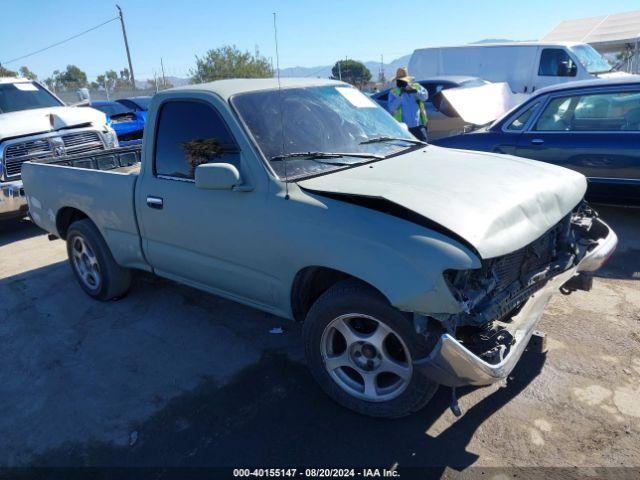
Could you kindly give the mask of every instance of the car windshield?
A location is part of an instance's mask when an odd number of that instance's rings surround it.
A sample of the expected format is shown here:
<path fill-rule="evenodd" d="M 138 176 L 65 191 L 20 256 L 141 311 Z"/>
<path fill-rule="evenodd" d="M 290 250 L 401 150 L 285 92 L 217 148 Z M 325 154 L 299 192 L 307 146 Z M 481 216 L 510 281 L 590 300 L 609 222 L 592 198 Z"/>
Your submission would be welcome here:
<path fill-rule="evenodd" d="M 578 59 L 588 72 L 592 74 L 608 72 L 613 68 L 611 66 L 604 57 L 597 52 L 594 48 L 589 45 L 578 45 L 576 46 L 570 47 L 572 52 L 576 55 Z"/>
<path fill-rule="evenodd" d="M 304 88 L 289 88 L 240 94 L 232 97 L 232 103 L 255 139 L 262 153 L 279 177 L 286 180 L 297 179 L 359 164 L 419 146 L 414 137 L 383 109 L 355 88 L 346 86 L 320 86 Z M 339 162 L 325 160 L 329 154 L 339 154 Z M 358 156 L 348 156 L 349 152 Z M 310 155 L 299 155 L 306 152 Z"/>
<path fill-rule="evenodd" d="M 108 116 L 112 116 L 120 114 L 132 113 L 131 109 L 120 104 L 115 102 L 112 103 L 100 104 L 92 104 L 91 107 L 100 111 L 104 113 Z"/>
<path fill-rule="evenodd" d="M 4 83 L 0 84 L 0 113 L 5 113 L 33 109 L 62 106 L 63 104 L 45 89 L 35 82 L 17 82 L 13 83 Z"/>

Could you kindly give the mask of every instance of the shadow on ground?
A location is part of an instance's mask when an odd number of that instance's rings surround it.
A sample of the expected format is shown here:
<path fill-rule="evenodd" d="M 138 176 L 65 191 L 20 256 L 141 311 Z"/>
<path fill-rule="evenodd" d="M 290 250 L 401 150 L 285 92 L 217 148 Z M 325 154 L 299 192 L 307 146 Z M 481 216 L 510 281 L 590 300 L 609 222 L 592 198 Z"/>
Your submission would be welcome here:
<path fill-rule="evenodd" d="M 512 374 L 508 387 L 499 389 L 475 405 L 445 431 L 433 437 L 424 432 L 448 409 L 451 389 L 441 388 L 432 401 L 424 410 L 406 418 L 394 420 L 371 419 L 352 413 L 335 404 L 319 390 L 304 366 L 277 352 L 267 352 L 258 363 L 246 369 L 222 389 L 205 383 L 194 393 L 177 398 L 148 421 L 136 426 L 137 440 L 132 447 L 117 447 L 101 444 L 68 444 L 39 456 L 31 465 L 38 466 L 103 466 L 136 467 L 145 466 L 190 467 L 314 465 L 319 466 L 373 466 L 388 467 L 397 462 L 402 467 L 421 466 L 462 469 L 474 463 L 479 457 L 465 448 L 479 426 L 522 391 L 540 373 L 546 356 L 527 352 Z M 473 389 L 463 389 L 458 392 L 462 397 Z"/>
<path fill-rule="evenodd" d="M 8 244 L 40 235 L 41 235 L 45 232 L 28 219 L 14 219 L 8 220 L 0 221 L 0 247 Z"/>

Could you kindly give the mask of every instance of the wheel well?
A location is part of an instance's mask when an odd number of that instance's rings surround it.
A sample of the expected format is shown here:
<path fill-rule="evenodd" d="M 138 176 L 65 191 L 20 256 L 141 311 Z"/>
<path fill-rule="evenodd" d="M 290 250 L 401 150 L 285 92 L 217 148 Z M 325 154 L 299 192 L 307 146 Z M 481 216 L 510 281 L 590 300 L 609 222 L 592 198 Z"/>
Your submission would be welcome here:
<path fill-rule="evenodd" d="M 326 267 L 314 266 L 310 266 L 301 270 L 296 274 L 291 291 L 291 304 L 293 316 L 296 321 L 303 321 L 311 307 L 322 294 L 335 284 L 343 280 L 352 279 L 367 285 L 375 289 L 375 287 L 360 279 L 344 272 Z"/>
<path fill-rule="evenodd" d="M 90 218 L 83 212 L 75 208 L 71 207 L 65 207 L 58 212 L 56 220 L 56 229 L 61 239 L 66 239 L 66 236 L 69 226 L 76 221 L 81 219 Z"/>

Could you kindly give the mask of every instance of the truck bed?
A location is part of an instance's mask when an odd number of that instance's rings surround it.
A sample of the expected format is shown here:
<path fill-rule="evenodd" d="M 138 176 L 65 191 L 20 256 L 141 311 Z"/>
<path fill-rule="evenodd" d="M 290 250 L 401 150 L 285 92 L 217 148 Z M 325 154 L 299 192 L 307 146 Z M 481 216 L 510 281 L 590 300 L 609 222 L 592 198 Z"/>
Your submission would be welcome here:
<path fill-rule="evenodd" d="M 22 176 L 30 214 L 36 224 L 47 231 L 56 232 L 62 238 L 65 233 L 58 228 L 58 221 L 66 215 L 74 213 L 86 216 L 96 224 L 112 251 L 114 258 L 119 264 L 148 270 L 148 266 L 143 257 L 134 204 L 135 185 L 140 164 L 141 146 L 129 146 L 85 154 L 41 159 L 23 163 Z"/>

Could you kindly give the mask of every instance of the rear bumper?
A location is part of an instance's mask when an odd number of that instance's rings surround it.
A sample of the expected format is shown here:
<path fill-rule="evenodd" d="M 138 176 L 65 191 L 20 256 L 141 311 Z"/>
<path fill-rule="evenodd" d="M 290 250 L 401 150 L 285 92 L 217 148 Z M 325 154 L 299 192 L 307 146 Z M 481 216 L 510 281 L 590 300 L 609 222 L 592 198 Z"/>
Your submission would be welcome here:
<path fill-rule="evenodd" d="M 26 215 L 28 209 L 22 181 L 19 180 L 0 184 L 0 219 L 12 218 Z"/>
<path fill-rule="evenodd" d="M 507 329 L 513 336 L 515 341 L 506 357 L 498 364 L 489 364 L 469 350 L 450 334 L 443 334 L 434 349 L 428 357 L 414 362 L 414 367 L 420 369 L 430 378 L 440 384 L 448 386 L 487 385 L 503 380 L 509 375 L 522 355 L 550 299 L 567 281 L 580 272 L 591 272 L 597 270 L 611 255 L 617 246 L 617 236 L 602 220 L 596 220 L 601 228 L 606 230 L 606 235 L 600 239 L 597 245 L 588 252 L 579 264 L 549 280 L 546 285 L 531 296 L 508 325 Z"/>

